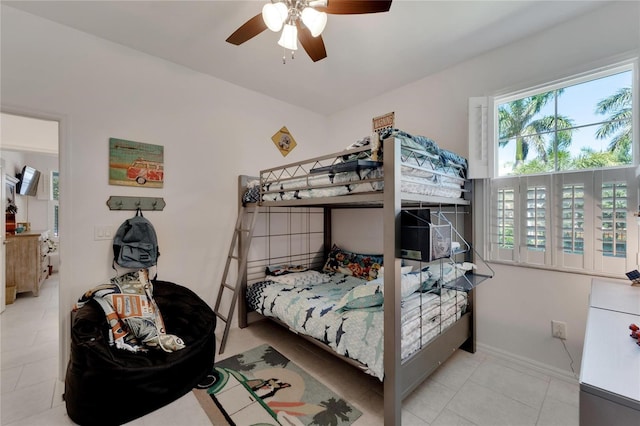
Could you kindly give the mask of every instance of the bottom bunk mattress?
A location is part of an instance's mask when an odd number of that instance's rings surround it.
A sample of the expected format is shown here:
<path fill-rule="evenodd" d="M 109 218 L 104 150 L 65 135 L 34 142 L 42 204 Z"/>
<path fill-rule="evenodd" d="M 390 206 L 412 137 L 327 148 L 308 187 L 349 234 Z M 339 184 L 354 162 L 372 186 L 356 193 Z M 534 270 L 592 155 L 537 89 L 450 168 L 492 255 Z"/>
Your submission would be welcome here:
<path fill-rule="evenodd" d="M 337 353 L 359 362 L 368 374 L 383 379 L 383 320 L 382 293 L 378 290 L 379 286 L 355 277 L 335 272 L 321 273 L 309 270 L 309 274 L 291 274 L 278 277 L 268 277 L 266 281 L 256 283 L 248 287 L 246 297 L 249 308 L 267 317 L 278 319 L 294 331 L 314 338 L 327 345 Z M 441 288 L 422 293 L 418 291 L 402 299 L 401 319 L 402 341 L 401 357 L 403 361 L 422 348 L 462 316 L 467 306 L 467 292 Z"/>

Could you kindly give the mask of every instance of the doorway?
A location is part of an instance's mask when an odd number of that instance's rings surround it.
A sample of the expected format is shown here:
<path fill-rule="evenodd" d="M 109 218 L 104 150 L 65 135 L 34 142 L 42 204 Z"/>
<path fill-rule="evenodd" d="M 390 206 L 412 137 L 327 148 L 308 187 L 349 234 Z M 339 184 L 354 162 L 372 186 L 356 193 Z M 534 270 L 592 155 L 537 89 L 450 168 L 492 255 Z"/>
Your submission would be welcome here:
<path fill-rule="evenodd" d="M 58 121 L 5 112 L 0 113 L 1 126 L 0 143 L 0 174 L 2 185 L 0 206 L 5 212 L 0 223 L 2 230 L 0 234 L 0 290 L 2 294 L 0 301 L 0 311 L 5 311 L 12 301 L 12 297 L 7 290 L 6 275 L 7 271 L 6 258 L 6 246 L 12 239 L 7 237 L 7 233 L 48 231 L 48 239 L 41 249 L 47 252 L 46 261 L 50 266 L 48 272 L 57 272 L 59 261 L 58 251 L 60 234 L 59 229 L 59 208 L 58 203 L 60 130 Z M 21 179 L 25 168 L 36 170 L 39 174 L 38 182 L 28 192 Z M 5 222 L 7 217 L 11 218 L 10 228 Z M 23 189 L 24 194 L 20 194 L 19 188 Z M 24 297 L 33 297 L 29 293 Z"/>

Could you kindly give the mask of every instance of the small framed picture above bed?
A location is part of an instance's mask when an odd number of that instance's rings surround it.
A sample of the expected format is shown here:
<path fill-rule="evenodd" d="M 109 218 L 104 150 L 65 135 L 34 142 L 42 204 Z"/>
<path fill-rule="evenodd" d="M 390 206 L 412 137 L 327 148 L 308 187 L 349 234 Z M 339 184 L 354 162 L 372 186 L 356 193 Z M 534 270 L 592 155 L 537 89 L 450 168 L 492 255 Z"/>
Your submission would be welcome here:
<path fill-rule="evenodd" d="M 285 125 L 280 130 L 273 135 L 271 139 L 277 148 L 283 156 L 287 156 L 297 145 L 297 144 L 293 136 Z"/>
<path fill-rule="evenodd" d="M 430 224 L 429 228 L 430 232 L 430 262 L 438 259 L 450 257 L 452 249 L 452 229 L 450 224 L 436 225 Z"/>

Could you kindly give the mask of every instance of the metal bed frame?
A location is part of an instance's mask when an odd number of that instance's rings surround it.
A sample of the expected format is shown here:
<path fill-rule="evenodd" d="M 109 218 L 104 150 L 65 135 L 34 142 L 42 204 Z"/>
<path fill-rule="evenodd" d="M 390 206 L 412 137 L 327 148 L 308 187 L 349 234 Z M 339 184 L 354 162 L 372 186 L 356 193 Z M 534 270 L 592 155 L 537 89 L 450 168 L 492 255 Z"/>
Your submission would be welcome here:
<path fill-rule="evenodd" d="M 384 190 L 331 197 L 260 202 L 260 207 L 297 207 L 320 208 L 313 213 L 322 212 L 324 225 L 323 251 L 291 256 L 286 260 L 301 263 L 307 263 L 312 267 L 320 267 L 331 245 L 331 210 L 337 208 L 383 208 L 383 251 L 385 263 L 384 295 L 384 424 L 401 425 L 401 401 L 422 382 L 458 348 L 474 353 L 476 349 L 475 337 L 476 331 L 474 295 L 474 287 L 482 281 L 493 276 L 493 271 L 488 275 L 467 275 L 458 280 L 453 288 L 468 290 L 468 308 L 461 318 L 403 363 L 401 359 L 401 297 L 400 218 L 402 209 L 412 208 L 452 206 L 457 219 L 459 206 L 464 206 L 462 224 L 466 235 L 471 235 L 472 224 L 468 188 L 463 191 L 463 198 L 436 197 L 403 192 L 400 188 L 401 177 L 401 155 L 406 159 L 406 149 L 402 155 L 400 144 L 391 137 L 383 141 L 384 160 L 383 165 L 383 177 L 378 179 L 384 182 Z M 356 149 L 261 171 L 260 178 L 261 186 L 268 179 L 288 180 L 310 175 L 311 169 L 328 168 L 336 164 L 336 158 L 365 151 L 370 147 Z M 258 266 L 248 267 L 243 284 L 242 301 L 239 305 L 239 325 L 242 329 L 256 318 L 266 318 L 255 312 L 248 313 L 244 299 L 247 282 L 255 281 L 260 274 L 264 277 L 264 262 Z M 308 340 L 329 351 L 336 356 L 354 365 L 359 363 L 336 353 L 326 345 L 311 337 L 303 336 Z M 475 252 L 472 248 L 464 254 L 466 261 L 473 261 Z M 426 156 L 421 159 L 419 153 L 411 152 L 407 155 L 417 155 L 420 161 L 433 161 Z M 243 188 L 249 177 L 240 177 L 240 187 Z"/>

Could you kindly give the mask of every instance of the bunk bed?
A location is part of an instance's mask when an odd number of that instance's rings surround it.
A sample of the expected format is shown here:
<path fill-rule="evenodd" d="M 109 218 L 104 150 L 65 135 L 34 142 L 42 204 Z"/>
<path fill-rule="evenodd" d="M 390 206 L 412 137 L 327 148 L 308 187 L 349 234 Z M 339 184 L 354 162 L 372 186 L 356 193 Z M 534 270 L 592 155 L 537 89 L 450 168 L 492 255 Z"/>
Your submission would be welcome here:
<path fill-rule="evenodd" d="M 494 273 L 485 263 L 488 273 L 479 273 L 470 267 L 477 254 L 458 229 L 469 235 L 471 231 L 469 183 L 465 178 L 467 160 L 438 146 L 434 141 L 393 129 L 381 135 L 380 140 L 360 140 L 344 151 L 261 171 L 258 179 L 240 176 L 241 199 L 244 206 L 266 207 L 280 211 L 284 208 L 304 208 L 307 214 L 322 216 L 322 245 L 307 245 L 306 253 L 268 256 L 255 263 L 248 262 L 239 309 L 239 325 L 244 328 L 254 319 L 270 318 L 344 360 L 384 381 L 384 424 L 401 424 L 401 401 L 458 348 L 475 353 L 474 287 Z M 356 207 L 382 208 L 383 253 L 381 258 L 347 252 L 332 244 L 332 213 L 335 209 Z M 451 248 L 439 259 L 425 264 L 423 255 L 409 261 L 401 246 L 401 213 L 429 209 L 434 223 L 451 226 Z M 309 271 L 265 277 L 265 267 L 285 261 L 303 264 Z M 345 269 L 335 264 L 336 252 L 342 252 L 342 258 L 359 259 L 363 268 Z M 349 332 L 360 337 L 349 341 Z"/>

